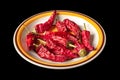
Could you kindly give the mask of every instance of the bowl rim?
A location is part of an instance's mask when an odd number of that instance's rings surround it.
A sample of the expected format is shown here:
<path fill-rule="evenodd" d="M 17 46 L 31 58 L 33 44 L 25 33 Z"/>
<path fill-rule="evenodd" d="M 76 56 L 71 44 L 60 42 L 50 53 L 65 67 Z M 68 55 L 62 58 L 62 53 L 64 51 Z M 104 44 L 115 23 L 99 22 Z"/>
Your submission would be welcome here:
<path fill-rule="evenodd" d="M 20 42 L 21 34 L 25 27 L 33 21 L 45 16 L 49 16 L 53 11 L 52 9 L 51 11 L 47 11 L 41 12 L 30 17 L 26 19 L 19 25 L 15 31 L 13 39 L 13 41 L 15 48 L 21 57 L 28 61 L 29 62 L 34 64 L 38 66 L 50 68 L 57 68 L 55 69 L 61 68 L 59 69 L 67 68 L 71 68 L 83 65 L 91 61 L 97 57 L 102 51 L 103 50 L 106 43 L 106 35 L 104 30 L 100 24 L 94 19 L 89 16 L 82 13 L 68 10 L 57 10 L 57 11 L 61 16 L 61 14 L 66 15 L 70 15 L 79 17 L 84 19 L 93 25 L 94 25 L 94 26 L 97 31 L 99 35 L 99 40 L 98 44 L 96 48 L 98 49 L 94 51 L 92 51 L 91 55 L 88 56 L 84 58 L 79 61 L 74 62 L 72 63 L 64 64 L 60 63 L 62 64 L 57 64 L 45 62 L 41 60 L 38 60 L 32 57 L 28 54 L 27 53 L 22 47 Z"/>

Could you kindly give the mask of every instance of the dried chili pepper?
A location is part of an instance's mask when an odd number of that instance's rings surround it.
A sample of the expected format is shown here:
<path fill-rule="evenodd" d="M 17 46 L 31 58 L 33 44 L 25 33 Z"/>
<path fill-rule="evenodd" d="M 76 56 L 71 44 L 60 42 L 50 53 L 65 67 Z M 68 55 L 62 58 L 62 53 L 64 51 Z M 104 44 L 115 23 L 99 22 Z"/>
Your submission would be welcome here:
<path fill-rule="evenodd" d="M 43 40 L 48 41 L 50 39 L 51 39 L 56 42 L 65 46 L 66 47 L 75 47 L 72 43 L 72 41 L 67 38 L 68 33 L 64 32 L 48 32 L 50 31 L 46 32 L 46 33 L 43 38 Z"/>
<path fill-rule="evenodd" d="M 81 34 L 82 34 L 82 41 L 86 48 L 91 51 L 92 50 L 95 48 L 90 44 L 90 32 L 85 30 L 83 30 Z"/>
<path fill-rule="evenodd" d="M 73 53 L 68 49 L 60 43 L 60 44 L 55 41 L 52 40 L 52 38 L 50 39 L 45 40 L 47 41 L 43 41 L 39 39 L 41 44 L 42 44 L 48 48 L 49 48 L 50 52 L 51 50 L 53 54 L 54 52 L 55 55 L 59 55 L 60 58 L 60 54 L 62 56 L 64 56 L 65 60 L 68 60 L 73 58 L 78 57 L 78 55 L 74 53 Z M 42 41 L 42 42 L 41 43 L 41 41 Z M 44 43 L 43 44 L 43 42 L 44 42 Z"/>
<path fill-rule="evenodd" d="M 73 58 L 78 57 L 78 55 L 74 53 L 73 53 L 67 48 L 61 44 L 57 44 L 59 43 L 53 41 L 49 39 L 50 40 L 45 41 L 48 42 L 46 44 L 46 48 L 47 46 L 50 50 L 50 52 L 51 50 L 53 54 L 54 53 L 56 55 L 61 55 L 65 56 L 66 60 L 72 59 Z"/>
<path fill-rule="evenodd" d="M 46 46 L 40 45 L 37 47 L 36 48 L 36 53 L 42 58 L 43 58 L 57 62 L 63 62 L 67 60 L 67 58 L 63 55 L 57 54 L 57 55 L 51 52 L 50 51 Z"/>
<path fill-rule="evenodd" d="M 67 46 L 67 44 L 68 40 L 59 36 L 52 36 L 51 38 L 55 41 L 59 43 L 60 44 L 65 45 L 63 46 Z"/>
<path fill-rule="evenodd" d="M 86 27 L 84 23 L 85 30 L 82 30 L 81 34 L 82 38 L 82 41 L 86 48 L 90 51 L 94 49 L 94 48 L 90 43 L 90 31 L 88 31 L 87 32 Z"/>
<path fill-rule="evenodd" d="M 55 55 L 48 50 L 45 46 L 41 45 L 37 47 L 36 52 L 41 58 L 43 58 L 55 61 Z"/>
<path fill-rule="evenodd" d="M 79 54 L 73 53 L 68 49 L 62 45 L 59 45 L 58 47 L 58 45 L 52 50 L 54 54 L 55 53 L 57 55 L 62 55 L 66 57 L 66 60 L 72 59 L 79 56 L 77 55 Z"/>
<path fill-rule="evenodd" d="M 75 37 L 79 39 L 80 38 L 80 34 L 81 30 L 78 25 L 74 22 L 68 19 L 64 19 L 63 21 L 68 29 L 73 32 L 73 35 L 77 36 Z"/>
<path fill-rule="evenodd" d="M 47 21 L 44 23 L 37 24 L 35 27 L 36 32 L 39 33 L 49 30 L 52 26 L 55 18 L 56 16 L 56 10 L 54 10 L 54 11 Z"/>
<path fill-rule="evenodd" d="M 47 32 L 48 35 L 55 36 L 59 36 L 68 40 L 68 41 L 72 41 L 73 43 L 78 42 L 78 39 L 69 33 L 67 32 Z"/>
<path fill-rule="evenodd" d="M 66 32 L 67 30 L 66 25 L 62 22 L 61 21 L 57 21 L 56 24 L 57 30 L 60 32 Z"/>
<path fill-rule="evenodd" d="M 43 38 L 43 35 L 38 34 L 34 32 L 29 32 L 26 36 L 26 44 L 28 49 L 30 50 L 34 50 L 36 46 L 33 44 L 39 44 L 39 43 L 38 39 L 41 38 Z"/>
<path fill-rule="evenodd" d="M 35 48 L 33 44 L 36 42 L 36 37 L 35 33 L 31 32 L 27 34 L 26 37 L 26 43 L 29 50 L 31 50 Z"/>
<path fill-rule="evenodd" d="M 49 48 L 52 49 L 53 52 L 54 53 L 58 55 L 59 54 L 59 55 L 65 55 L 67 57 L 67 59 L 72 59 L 72 58 L 78 57 L 78 55 L 74 53 L 73 53 L 68 49 L 68 47 L 76 47 L 76 46 L 74 46 L 73 44 L 69 43 L 69 41 L 65 37 L 67 37 L 68 34 L 67 33 L 64 33 L 60 35 L 57 35 L 60 34 L 61 32 L 54 32 L 54 35 L 51 36 L 51 38 L 52 40 L 50 40 L 50 37 L 49 40 L 46 40 L 47 41 L 47 44 L 46 44 Z M 67 35 L 65 36 L 65 35 Z M 64 34 L 64 35 L 63 34 Z M 62 37 L 61 37 L 62 36 Z"/>
<path fill-rule="evenodd" d="M 73 53 L 77 53 L 80 57 L 83 57 L 87 55 L 87 52 L 85 47 L 83 43 L 77 43 L 75 44 L 76 48 L 73 49 Z"/>

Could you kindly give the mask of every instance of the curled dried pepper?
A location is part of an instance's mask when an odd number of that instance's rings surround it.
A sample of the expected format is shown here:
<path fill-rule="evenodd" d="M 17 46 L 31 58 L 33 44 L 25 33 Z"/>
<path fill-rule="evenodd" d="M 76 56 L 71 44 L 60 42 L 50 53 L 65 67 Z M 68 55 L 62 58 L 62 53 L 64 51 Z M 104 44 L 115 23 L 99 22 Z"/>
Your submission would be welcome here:
<path fill-rule="evenodd" d="M 56 10 L 54 10 L 54 11 L 47 21 L 44 23 L 37 24 L 35 27 L 36 32 L 39 33 L 49 30 L 52 26 L 55 18 L 56 16 Z"/>

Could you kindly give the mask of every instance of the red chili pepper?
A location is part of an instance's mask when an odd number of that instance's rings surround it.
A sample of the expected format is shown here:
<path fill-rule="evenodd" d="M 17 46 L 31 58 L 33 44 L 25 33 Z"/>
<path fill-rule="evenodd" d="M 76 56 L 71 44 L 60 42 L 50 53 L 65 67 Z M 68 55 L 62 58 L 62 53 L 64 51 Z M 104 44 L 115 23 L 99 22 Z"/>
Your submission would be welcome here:
<path fill-rule="evenodd" d="M 74 58 L 79 56 L 78 55 L 74 53 L 71 52 L 71 51 L 61 44 L 59 44 L 55 41 L 52 40 L 52 38 L 50 39 L 46 39 L 45 43 L 44 41 L 45 44 L 43 44 L 45 47 L 49 49 L 50 52 L 51 50 L 52 54 L 53 52 L 56 58 L 55 61 L 60 61 L 59 60 L 61 61 L 59 62 L 67 60 Z M 64 58 L 63 60 L 61 59 Z M 41 40 L 40 39 L 40 41 L 41 41 Z M 42 54 L 43 54 L 43 53 L 42 52 Z M 59 55 L 59 56 L 58 57 L 58 55 Z M 58 59 L 58 58 L 59 58 L 60 59 Z M 56 59 L 57 59 L 57 60 L 56 60 Z"/>
<path fill-rule="evenodd" d="M 56 55 L 61 55 L 65 56 L 66 60 L 72 59 L 73 58 L 78 57 L 78 55 L 74 53 L 71 52 L 71 51 L 61 44 L 59 44 L 51 40 L 48 40 L 46 44 L 46 48 L 47 46 L 50 50 L 50 52 L 51 50 L 53 54 L 54 53 Z"/>
<path fill-rule="evenodd" d="M 35 48 L 33 44 L 36 42 L 36 37 L 35 33 L 31 32 L 27 34 L 26 39 L 26 43 L 29 50 L 31 50 Z"/>
<path fill-rule="evenodd" d="M 75 37 L 69 33 L 67 32 L 54 32 L 55 37 L 56 36 L 59 36 L 63 38 L 67 39 L 67 41 L 69 41 L 73 43 L 79 42 L 79 40 Z"/>
<path fill-rule="evenodd" d="M 94 48 L 90 43 L 90 32 L 86 30 L 84 30 L 81 32 L 82 40 L 82 41 L 86 48 L 90 51 L 94 49 Z"/>
<path fill-rule="evenodd" d="M 73 48 L 78 51 L 76 51 L 77 53 L 82 49 L 86 49 L 83 43 L 77 43 L 75 44 L 76 48 Z"/>
<path fill-rule="evenodd" d="M 62 62 L 66 61 L 66 57 L 63 55 L 55 55 L 55 61 L 58 62 Z"/>
<path fill-rule="evenodd" d="M 62 55 L 66 57 L 66 60 L 72 59 L 79 56 L 77 55 L 79 54 L 73 53 L 68 49 L 65 47 L 61 45 L 60 45 L 58 46 L 57 46 L 52 50 L 54 54 L 55 53 L 57 55 Z"/>
<path fill-rule="evenodd" d="M 64 45 L 65 47 L 74 47 L 74 45 L 72 44 L 72 40 L 69 39 L 71 37 L 68 38 L 68 35 L 70 36 L 68 33 L 65 32 L 49 32 L 48 30 L 45 34 L 43 38 L 43 40 L 47 41 L 47 40 L 52 39 L 54 42 L 57 42 L 58 44 L 61 44 Z M 73 42 L 74 43 L 74 42 Z"/>
<path fill-rule="evenodd" d="M 39 33 L 49 30 L 52 26 L 55 18 L 56 16 L 56 10 L 55 10 L 47 21 L 44 23 L 37 24 L 35 27 L 36 32 Z"/>
<path fill-rule="evenodd" d="M 71 59 L 77 57 L 78 57 L 78 55 L 71 52 L 71 51 L 61 44 L 59 44 L 59 47 L 56 42 L 52 41 L 49 37 L 49 39 L 46 39 L 46 41 L 44 41 L 40 39 L 41 36 L 37 34 L 31 32 L 31 33 L 28 34 L 26 38 L 26 42 L 28 46 L 29 50 L 33 50 L 31 49 L 35 50 L 40 57 L 48 59 L 55 61 L 60 62 Z M 40 41 L 39 45 L 36 44 L 37 40 L 40 40 Z M 48 47 L 52 52 L 52 53 L 46 48 Z M 41 45 L 42 44 L 44 45 Z"/>
<path fill-rule="evenodd" d="M 56 32 L 52 33 L 53 35 L 54 36 L 59 36 L 63 38 L 66 38 L 67 40 L 67 35 L 70 33 L 64 32 Z"/>
<path fill-rule="evenodd" d="M 43 58 L 54 61 L 59 62 L 63 62 L 67 60 L 67 58 L 63 55 L 58 54 L 58 55 L 55 54 L 49 51 L 45 46 L 41 45 L 37 48 L 37 54 L 42 58 Z"/>
<path fill-rule="evenodd" d="M 54 54 L 50 52 L 47 48 L 42 45 L 38 46 L 40 47 L 37 47 L 36 51 L 38 55 L 42 58 L 43 58 L 55 61 L 55 57 L 56 58 Z"/>
<path fill-rule="evenodd" d="M 74 44 L 78 42 L 79 40 L 75 37 L 70 34 L 67 34 L 67 39 L 73 42 Z"/>
<path fill-rule="evenodd" d="M 77 43 L 75 44 L 76 48 L 73 49 L 73 53 L 77 53 L 80 57 L 86 56 L 87 54 L 87 52 L 85 47 L 83 43 Z"/>
<path fill-rule="evenodd" d="M 29 32 L 26 36 L 26 44 L 28 49 L 31 50 L 33 50 L 37 47 L 35 46 L 39 44 L 39 43 L 38 39 L 41 38 L 43 38 L 43 35 L 37 33 L 31 32 Z"/>
<path fill-rule="evenodd" d="M 57 44 L 56 46 L 55 42 L 52 41 L 54 40 L 48 39 L 50 40 L 46 40 L 46 46 L 51 49 L 52 49 L 56 48 Z"/>
<path fill-rule="evenodd" d="M 68 40 L 59 36 L 52 36 L 51 38 L 55 41 L 59 43 L 60 44 L 64 45 L 66 48 Z"/>
<path fill-rule="evenodd" d="M 80 34 L 81 30 L 79 26 L 74 22 L 68 19 L 64 19 L 64 21 L 63 21 L 68 29 L 74 33 L 73 35 L 77 36 L 75 37 L 79 39 L 80 38 Z"/>
<path fill-rule="evenodd" d="M 56 24 L 57 30 L 60 32 L 66 32 L 67 30 L 66 25 L 62 22 L 61 21 L 57 21 Z"/>

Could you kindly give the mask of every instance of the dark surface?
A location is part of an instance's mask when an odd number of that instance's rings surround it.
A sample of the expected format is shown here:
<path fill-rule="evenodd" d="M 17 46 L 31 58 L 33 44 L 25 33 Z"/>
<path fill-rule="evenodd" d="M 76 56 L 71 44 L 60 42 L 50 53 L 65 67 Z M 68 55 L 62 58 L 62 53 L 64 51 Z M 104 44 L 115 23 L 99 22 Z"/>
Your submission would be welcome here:
<path fill-rule="evenodd" d="M 29 78 L 29 80 L 35 80 L 46 79 L 46 78 L 51 80 L 52 79 L 75 79 L 95 79 L 97 80 L 97 78 L 99 79 L 116 78 L 116 76 L 112 76 L 116 74 L 117 70 L 116 71 L 117 66 L 115 63 L 115 60 L 113 54 L 115 54 L 114 47 L 113 48 L 115 42 L 113 42 L 114 38 L 113 32 L 114 34 L 115 27 L 112 27 L 116 24 L 114 23 L 116 16 L 117 18 L 117 8 L 115 2 L 109 3 L 106 4 L 105 2 L 96 0 L 88 0 L 78 1 L 80 2 L 73 0 L 74 1 L 63 0 L 65 1 L 57 0 L 40 0 L 43 2 L 41 2 L 38 0 L 33 0 L 26 2 L 19 0 L 21 1 L 17 1 L 11 2 L 7 6 L 3 6 L 2 9 L 4 11 L 0 12 L 3 13 L 5 15 L 3 20 L 4 26 L 0 26 L 3 27 L 1 38 L 2 45 L 1 50 L 3 50 L 0 54 L 4 53 L 3 56 L 2 63 L 1 68 L 3 72 L 2 74 L 6 76 L 10 76 L 7 78 L 12 79 L 20 79 Z M 83 66 L 72 69 L 64 70 L 54 70 L 42 68 L 29 63 L 19 56 L 15 49 L 13 45 L 13 35 L 15 30 L 20 23 L 25 19 L 37 13 L 50 10 L 70 10 L 80 12 L 85 14 L 93 18 L 99 22 L 103 27 L 104 31 L 105 29 L 107 40 L 106 45 L 103 51 L 96 59 L 89 63 Z M 115 6 L 113 7 L 112 5 L 114 4 Z M 2 3 L 5 4 L 6 2 Z M 115 67 L 116 65 L 116 68 L 113 67 Z M 8 77 L 3 77 L 6 78 Z"/>

